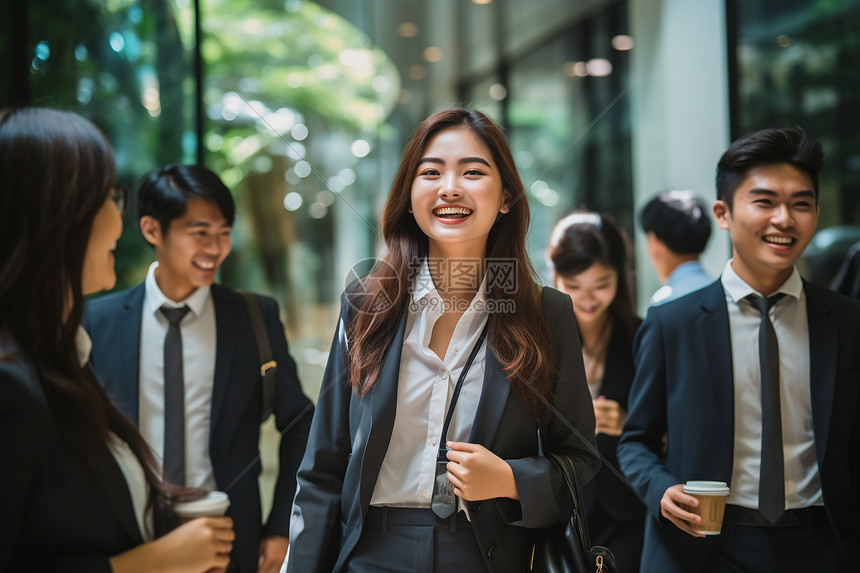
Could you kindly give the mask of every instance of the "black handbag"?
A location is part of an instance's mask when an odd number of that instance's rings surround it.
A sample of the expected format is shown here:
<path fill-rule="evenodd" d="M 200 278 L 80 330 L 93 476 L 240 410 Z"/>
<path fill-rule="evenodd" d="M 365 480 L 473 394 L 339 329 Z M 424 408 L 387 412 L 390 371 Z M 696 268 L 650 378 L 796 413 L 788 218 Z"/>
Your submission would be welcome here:
<path fill-rule="evenodd" d="M 617 567 L 614 556 L 608 548 L 601 546 L 592 546 L 581 504 L 581 496 L 573 463 L 569 458 L 555 454 L 550 454 L 550 459 L 560 467 L 573 499 L 573 508 L 568 522 L 537 530 L 531 550 L 525 555 L 524 573 L 617 573 Z"/>

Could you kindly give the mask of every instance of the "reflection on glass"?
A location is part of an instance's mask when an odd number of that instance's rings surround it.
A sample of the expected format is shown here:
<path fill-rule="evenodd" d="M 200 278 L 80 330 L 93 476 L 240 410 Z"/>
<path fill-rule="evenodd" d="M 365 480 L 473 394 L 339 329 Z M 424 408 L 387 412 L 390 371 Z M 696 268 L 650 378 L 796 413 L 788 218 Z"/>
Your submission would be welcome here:
<path fill-rule="evenodd" d="M 732 138 L 766 127 L 800 125 L 823 144 L 827 162 L 819 180 L 820 228 L 849 224 L 860 225 L 860 198 L 856 191 L 860 186 L 860 162 L 857 151 L 860 147 L 860 110 L 856 105 L 860 90 L 860 0 L 846 0 L 839 2 L 795 2 L 781 3 L 774 0 L 734 1 L 733 20 L 728 23 L 736 30 L 737 44 L 730 47 L 737 67 L 736 80 L 731 87 L 737 102 L 732 128 Z"/>
<path fill-rule="evenodd" d="M 512 151 L 527 189 L 533 220 L 528 246 L 533 261 L 543 261 L 543 251 L 549 238 L 541 233 L 541 229 L 551 229 L 564 214 L 581 207 L 610 212 L 633 235 L 633 204 L 628 101 L 619 97 L 628 83 L 629 51 L 612 49 L 612 39 L 626 36 L 626 3 L 621 3 L 570 29 L 567 33 L 531 52 L 511 67 L 509 73 L 508 118 Z"/>
<path fill-rule="evenodd" d="M 355 260 L 372 255 L 375 245 L 368 227 L 376 226 L 372 194 L 377 192 L 376 136 L 401 94 L 401 80 L 392 62 L 364 33 L 349 22 L 311 2 L 297 0 L 269 3 L 250 3 L 204 0 L 204 35 L 201 49 L 205 63 L 205 85 L 207 165 L 231 179 L 241 214 L 234 229 L 234 253 L 222 268 L 222 281 L 273 294 L 281 301 L 296 357 L 308 345 L 325 346 L 331 320 L 322 320 L 317 314 L 336 307 L 344 272 Z"/>

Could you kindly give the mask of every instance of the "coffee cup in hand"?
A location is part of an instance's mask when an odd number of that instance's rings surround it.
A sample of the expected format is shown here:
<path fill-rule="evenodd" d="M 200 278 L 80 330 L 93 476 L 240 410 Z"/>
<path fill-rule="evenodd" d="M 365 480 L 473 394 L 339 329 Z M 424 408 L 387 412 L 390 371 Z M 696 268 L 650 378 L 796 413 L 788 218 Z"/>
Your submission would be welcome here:
<path fill-rule="evenodd" d="M 190 501 L 174 503 L 172 507 L 175 512 L 183 523 L 199 517 L 214 517 L 223 516 L 230 505 L 230 501 L 228 496 L 225 492 L 217 491 L 212 491 L 203 497 Z"/>
<path fill-rule="evenodd" d="M 691 507 L 681 503 L 681 505 L 685 510 L 700 516 L 702 521 L 700 525 L 693 525 L 699 532 L 708 535 L 720 535 L 725 511 L 726 500 L 730 490 L 726 482 L 710 481 L 687 481 L 684 487 L 684 493 L 696 498 L 699 502 L 698 507 Z"/>

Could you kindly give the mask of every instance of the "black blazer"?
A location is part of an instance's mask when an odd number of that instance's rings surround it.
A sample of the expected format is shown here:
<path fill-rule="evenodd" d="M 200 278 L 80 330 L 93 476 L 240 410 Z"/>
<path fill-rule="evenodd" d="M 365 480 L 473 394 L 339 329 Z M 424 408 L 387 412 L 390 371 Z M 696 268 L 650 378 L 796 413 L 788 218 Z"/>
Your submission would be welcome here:
<path fill-rule="evenodd" d="M 598 450 L 603 458 L 604 464 L 593 480 L 582 488 L 583 501 L 587 518 L 599 512 L 621 522 L 643 521 L 646 513 L 645 507 L 635 492 L 616 472 L 620 472 L 616 451 L 620 436 L 612 436 L 600 433 L 596 437 Z M 617 322 L 613 326 L 609 341 L 603 378 L 600 389 L 600 394 L 611 400 L 617 401 L 623 410 L 628 411 L 628 397 L 633 380 L 635 369 L 633 358 L 633 340 Z M 636 318 L 636 328 L 642 321 Z"/>
<path fill-rule="evenodd" d="M 257 295 L 277 367 L 274 413 L 276 425 L 281 432 L 278 473 L 272 510 L 263 529 L 258 477 L 262 469 L 259 456 L 261 389 L 260 362 L 255 339 L 244 301 L 237 292 L 215 283 L 211 288 L 216 324 L 216 359 L 211 410 L 209 453 L 217 486 L 228 493 L 231 503 L 227 514 L 233 518 L 235 532 L 234 553 L 241 573 L 256 573 L 259 540 L 263 534 L 288 536 L 291 503 L 295 492 L 295 475 L 305 447 L 312 416 L 312 405 L 301 390 L 274 299 Z M 88 302 L 84 325 L 93 340 L 91 362 L 111 397 L 125 414 L 138 425 L 139 363 L 147 358 L 139 356 L 144 287 L 143 283 L 133 288 Z"/>
<path fill-rule="evenodd" d="M 660 306 L 651 307 L 635 341 L 636 373 L 630 396 L 630 410 L 618 450 L 620 465 L 653 516 L 647 522 L 641 570 L 686 573 L 700 571 L 714 539 L 694 539 L 660 516 L 660 500 L 667 487 L 688 481 L 705 479 L 731 482 L 734 438 L 734 390 L 728 313 L 723 286 L 719 280 L 706 288 Z M 860 488 L 860 338 L 860 301 L 849 299 L 804 280 L 810 343 L 812 420 L 818 467 L 825 508 L 842 554 L 847 564 L 860 564 Z M 669 442 L 664 457 L 662 440 L 665 433 Z"/>
<path fill-rule="evenodd" d="M 398 332 L 384 358 L 379 379 L 367 396 L 356 397 L 347 383 L 345 331 L 349 306 L 345 298 L 324 377 L 308 445 L 298 476 L 298 489 L 294 504 L 288 573 L 338 572 L 361 536 L 363 524 L 393 427 L 406 313 L 401 316 Z M 565 520 L 572 503 L 559 469 L 539 453 L 537 426 L 521 401 L 511 392 L 507 376 L 491 352 L 486 353 L 483 389 L 469 442 L 483 445 L 508 462 L 512 468 L 521 500 L 495 499 L 469 503 L 473 529 L 490 572 L 496 573 L 520 573 L 530 537 L 530 529 Z M 543 307 L 559 357 L 554 403 L 556 411 L 545 428 L 553 451 L 572 456 L 584 481 L 590 479 L 600 466 L 594 451 L 594 415 L 585 380 L 580 347 L 569 297 L 549 288 L 543 288 Z"/>
<path fill-rule="evenodd" d="M 62 437 L 67 430 L 58 425 L 50 410 L 33 364 L 18 353 L 17 347 L 7 341 L 0 343 L 0 451 L 1 458 L 0 487 L 3 497 L 0 507 L 0 571 L 12 573 L 23 572 L 111 573 L 108 558 L 143 543 L 125 478 L 106 445 L 99 448 L 95 468 L 88 466 L 81 455 L 74 451 Z"/>

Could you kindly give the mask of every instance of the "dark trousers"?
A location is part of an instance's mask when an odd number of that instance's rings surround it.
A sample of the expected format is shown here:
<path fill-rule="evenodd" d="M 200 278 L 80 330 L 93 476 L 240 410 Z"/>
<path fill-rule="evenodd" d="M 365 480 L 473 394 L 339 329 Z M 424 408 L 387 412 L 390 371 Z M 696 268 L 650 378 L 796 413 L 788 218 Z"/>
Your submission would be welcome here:
<path fill-rule="evenodd" d="M 727 506 L 725 519 L 721 533 L 716 539 L 702 573 L 808 573 L 820 571 L 851 571 L 840 559 L 836 540 L 822 507 L 799 510 L 803 518 L 782 526 L 766 526 L 755 523 L 753 510 L 740 509 L 733 506 Z"/>
<path fill-rule="evenodd" d="M 488 571 L 470 523 L 461 512 L 446 520 L 440 519 L 429 509 L 395 508 L 382 508 L 370 507 L 360 539 L 350 555 L 343 569 L 344 573 L 438 573 L 449 572 L 478 573 Z"/>

